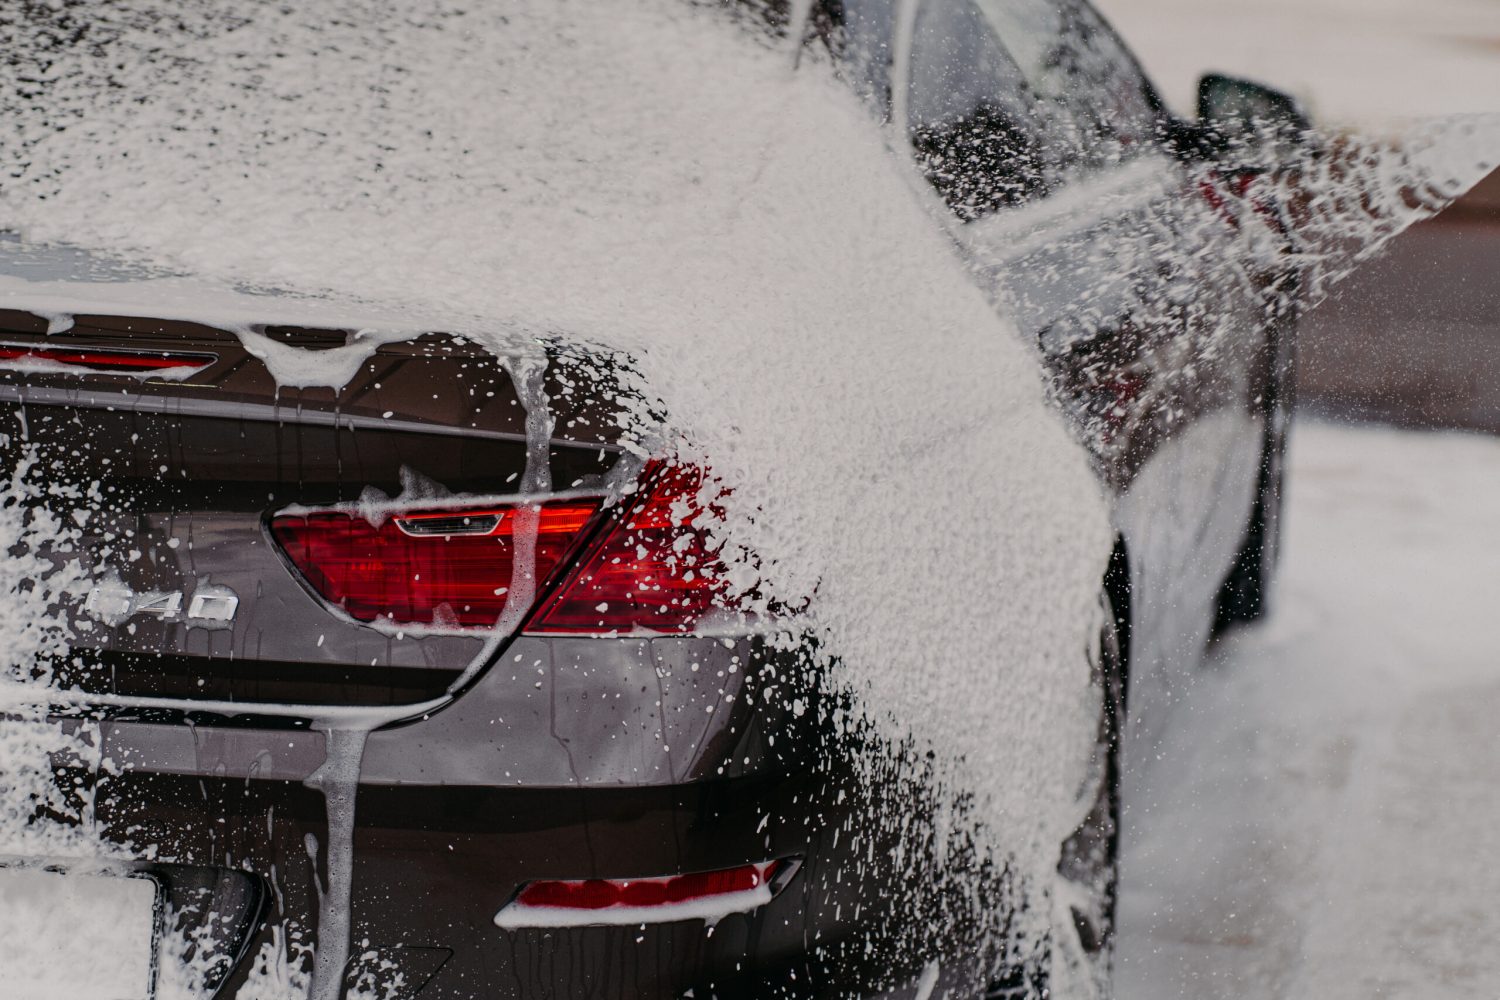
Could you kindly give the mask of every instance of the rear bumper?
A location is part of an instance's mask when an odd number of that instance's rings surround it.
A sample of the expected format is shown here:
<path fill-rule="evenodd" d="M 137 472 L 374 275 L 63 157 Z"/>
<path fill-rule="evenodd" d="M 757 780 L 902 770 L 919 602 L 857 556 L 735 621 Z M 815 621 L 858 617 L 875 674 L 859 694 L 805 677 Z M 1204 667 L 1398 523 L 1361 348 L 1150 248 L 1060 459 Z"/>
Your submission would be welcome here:
<path fill-rule="evenodd" d="M 430 1000 L 513 998 L 837 997 L 909 994 L 936 958 L 945 984 L 977 981 L 986 928 L 959 915 L 973 912 L 985 878 L 971 850 L 934 842 L 919 819 L 924 799 L 899 781 L 871 781 L 868 752 L 838 737 L 794 657 L 780 662 L 751 640 L 543 640 L 522 637 L 445 709 L 370 733 L 360 766 L 353 824 L 348 982 L 363 989 L 349 995 Z M 193 725 L 158 714 L 115 717 L 101 725 L 104 756 L 124 765 L 120 773 L 98 776 L 92 806 L 104 835 L 152 859 L 145 865 L 244 874 L 262 888 L 262 904 L 242 948 L 217 996 L 282 997 L 285 982 L 304 982 L 319 935 L 319 893 L 329 884 L 330 826 L 324 793 L 308 782 L 327 757 L 328 739 L 312 720 L 202 717 Z M 785 858 L 801 859 L 797 872 L 768 903 L 707 924 L 701 919 L 614 926 L 502 929 L 494 917 L 526 882 L 539 879 L 638 879 L 723 869 Z"/>
<path fill-rule="evenodd" d="M 426 787 L 364 787 L 359 792 L 354 840 L 350 981 L 374 996 L 450 1000 L 483 996 L 566 998 L 709 996 L 750 998 L 844 996 L 890 983 L 893 956 L 868 953 L 898 912 L 899 892 L 871 893 L 868 851 L 875 851 L 826 773 L 762 776 L 671 787 L 622 789 L 461 789 Z M 113 779 L 101 817 L 109 831 L 128 831 L 160 845 L 172 862 L 147 869 L 245 873 L 263 888 L 261 911 L 220 996 L 258 996 L 302 961 L 318 936 L 318 886 L 327 884 L 328 830 L 321 794 L 289 782 L 135 774 Z M 725 916 L 712 926 L 699 919 L 641 925 L 501 929 L 494 916 L 524 882 L 540 878 L 627 878 L 719 869 L 785 856 L 803 859 L 796 873 L 768 903 L 752 911 Z"/>

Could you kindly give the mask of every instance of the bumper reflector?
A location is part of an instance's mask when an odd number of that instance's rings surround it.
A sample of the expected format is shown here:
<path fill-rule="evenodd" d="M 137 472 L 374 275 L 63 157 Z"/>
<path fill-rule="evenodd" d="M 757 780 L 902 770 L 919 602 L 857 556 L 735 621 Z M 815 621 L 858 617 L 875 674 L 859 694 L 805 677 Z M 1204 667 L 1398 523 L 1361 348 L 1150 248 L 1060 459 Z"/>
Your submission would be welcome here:
<path fill-rule="evenodd" d="M 527 883 L 494 917 L 497 927 L 508 928 L 654 924 L 697 919 L 713 924 L 729 914 L 748 912 L 768 903 L 790 880 L 800 863 L 794 858 L 714 871 L 653 878 L 632 879 L 546 880 Z"/>

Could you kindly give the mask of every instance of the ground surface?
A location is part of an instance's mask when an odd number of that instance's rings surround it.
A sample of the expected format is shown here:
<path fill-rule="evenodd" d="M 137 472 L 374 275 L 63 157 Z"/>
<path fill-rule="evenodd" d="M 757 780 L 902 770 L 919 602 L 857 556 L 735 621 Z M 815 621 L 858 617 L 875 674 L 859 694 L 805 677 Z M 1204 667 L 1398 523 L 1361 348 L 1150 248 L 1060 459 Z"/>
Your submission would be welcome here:
<path fill-rule="evenodd" d="M 1440 1000 L 1500 996 L 1500 864 L 1500 665 L 1492 625 L 1500 614 L 1500 441 L 1478 436 L 1335 427 L 1317 423 L 1298 426 L 1292 447 L 1287 546 L 1273 616 L 1264 624 L 1229 637 L 1210 651 L 1198 685 L 1171 717 L 1161 754 L 1127 782 L 1120 1000 L 1319 998 Z"/>

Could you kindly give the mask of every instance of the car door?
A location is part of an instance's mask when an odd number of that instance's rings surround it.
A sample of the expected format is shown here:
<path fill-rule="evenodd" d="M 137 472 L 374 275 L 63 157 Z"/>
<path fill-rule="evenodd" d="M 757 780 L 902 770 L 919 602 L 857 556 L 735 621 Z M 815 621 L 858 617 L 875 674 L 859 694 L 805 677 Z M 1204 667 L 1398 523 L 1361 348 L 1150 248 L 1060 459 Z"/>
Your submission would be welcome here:
<path fill-rule="evenodd" d="M 1189 167 L 1158 140 L 1167 119 L 1144 76 L 1102 20 L 1080 1 L 1060 0 L 915 0 L 899 13 L 891 118 L 904 131 L 917 167 L 945 204 L 952 231 L 986 288 L 1039 350 L 1053 391 L 1115 494 L 1117 525 L 1130 550 L 1136 589 L 1151 605 L 1137 610 L 1140 646 L 1178 667 L 1195 660 L 1221 583 L 1239 548 L 1253 503 L 1261 452 L 1266 315 L 1259 219 L 1213 167 Z"/>

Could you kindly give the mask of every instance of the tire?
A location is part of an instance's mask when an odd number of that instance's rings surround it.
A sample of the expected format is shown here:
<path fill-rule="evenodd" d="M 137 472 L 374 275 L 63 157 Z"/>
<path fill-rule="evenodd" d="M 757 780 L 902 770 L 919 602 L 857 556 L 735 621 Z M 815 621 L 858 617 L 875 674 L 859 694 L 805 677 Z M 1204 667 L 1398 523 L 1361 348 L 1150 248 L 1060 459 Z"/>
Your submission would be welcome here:
<path fill-rule="evenodd" d="M 1063 844 L 1054 891 L 1052 931 L 1044 947 L 1026 967 L 1013 969 L 986 991 L 987 1000 L 1038 1000 L 1051 996 L 1051 983 L 1062 980 L 1090 988 L 1093 997 L 1103 1000 L 1111 996 L 1119 869 L 1120 814 L 1120 747 L 1126 685 L 1126 665 L 1120 624 L 1108 595 L 1100 598 L 1103 619 L 1098 650 L 1092 656 L 1094 687 L 1100 697 L 1099 725 L 1088 778 L 1079 791 L 1079 801 L 1092 803 L 1083 822 Z"/>
<path fill-rule="evenodd" d="M 1273 364 L 1268 382 L 1267 405 L 1256 496 L 1242 544 L 1218 594 L 1214 627 L 1216 635 L 1237 624 L 1256 621 L 1267 613 L 1272 585 L 1280 558 L 1287 438 L 1294 406 L 1294 339 L 1288 332 L 1277 338 L 1272 350 Z"/>

